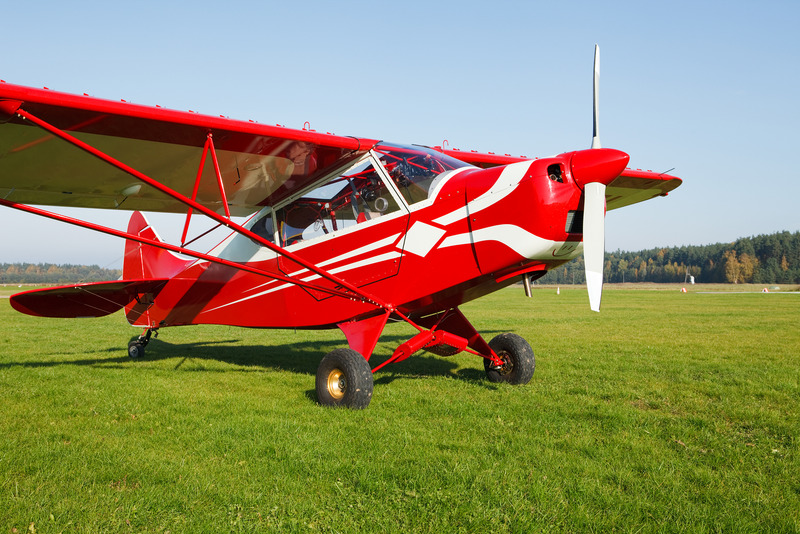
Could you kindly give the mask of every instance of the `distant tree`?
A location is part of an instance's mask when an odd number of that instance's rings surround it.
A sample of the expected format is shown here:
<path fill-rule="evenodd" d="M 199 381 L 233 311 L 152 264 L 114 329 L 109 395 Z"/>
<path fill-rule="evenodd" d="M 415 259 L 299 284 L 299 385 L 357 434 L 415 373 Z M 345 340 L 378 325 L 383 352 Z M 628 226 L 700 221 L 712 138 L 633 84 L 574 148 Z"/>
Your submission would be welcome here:
<path fill-rule="evenodd" d="M 624 259 L 620 259 L 617 264 L 617 269 L 620 278 L 619 282 L 625 282 L 625 278 L 628 267 L 628 262 Z M 629 279 L 628 281 L 633 281 Z"/>
<path fill-rule="evenodd" d="M 739 259 L 741 270 L 740 274 L 742 282 L 748 283 L 753 281 L 754 273 L 757 267 L 758 263 L 758 259 L 751 256 L 745 253 L 742 253 Z"/>
<path fill-rule="evenodd" d="M 777 259 L 773 257 L 767 258 L 766 264 L 763 268 L 764 273 L 762 281 L 764 283 L 775 283 L 779 278 L 780 272 L 781 274 L 780 266 Z"/>
<path fill-rule="evenodd" d="M 739 260 L 737 259 L 735 250 L 728 250 L 723 253 L 725 268 L 725 275 L 727 282 L 736 284 L 739 283 L 742 268 Z"/>

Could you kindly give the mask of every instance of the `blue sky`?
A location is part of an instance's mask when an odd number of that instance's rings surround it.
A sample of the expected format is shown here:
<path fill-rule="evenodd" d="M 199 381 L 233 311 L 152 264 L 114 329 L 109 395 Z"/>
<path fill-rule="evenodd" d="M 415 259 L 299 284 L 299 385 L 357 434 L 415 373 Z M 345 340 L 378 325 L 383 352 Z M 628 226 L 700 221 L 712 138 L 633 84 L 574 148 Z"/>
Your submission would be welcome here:
<path fill-rule="evenodd" d="M 451 147 L 532 156 L 547 156 L 591 145 L 591 74 L 594 43 L 601 46 L 601 138 L 603 145 L 630 153 L 632 167 L 670 172 L 684 179 L 684 185 L 668 196 L 608 213 L 605 246 L 609 251 L 734 241 L 737 237 L 800 229 L 800 172 L 796 163 L 800 117 L 800 39 L 800 2 L 509 2 L 243 2 L 235 1 L 175 5 L 167 2 L 28 2 L 19 4 L 0 34 L 0 78 L 10 83 L 194 111 L 299 128 L 307 121 L 318 130 L 404 143 L 439 145 L 446 139 Z M 0 262 L 94 263 L 117 267 L 121 262 L 123 242 L 0 207 Z M 156 217 L 155 224 L 167 239 L 180 232 L 180 222 Z M 124 229 L 129 213 L 102 214 L 97 220 Z"/>

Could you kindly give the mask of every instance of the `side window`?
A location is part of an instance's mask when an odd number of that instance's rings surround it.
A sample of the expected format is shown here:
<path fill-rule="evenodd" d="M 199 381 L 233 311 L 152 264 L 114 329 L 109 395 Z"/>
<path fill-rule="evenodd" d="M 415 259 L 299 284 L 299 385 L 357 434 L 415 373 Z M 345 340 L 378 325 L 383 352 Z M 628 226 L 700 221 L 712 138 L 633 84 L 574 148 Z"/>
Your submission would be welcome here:
<path fill-rule="evenodd" d="M 250 230 L 254 233 L 274 243 L 274 226 L 272 218 L 272 211 L 268 210 L 266 215 L 257 220 L 251 227 Z"/>
<path fill-rule="evenodd" d="M 280 246 L 287 246 L 306 240 L 318 237 L 369 221 L 400 209 L 397 203 L 391 195 L 370 160 L 367 160 L 311 191 L 275 212 Z M 268 214 L 253 225 L 253 231 L 273 240 L 274 228 L 271 214 Z"/>

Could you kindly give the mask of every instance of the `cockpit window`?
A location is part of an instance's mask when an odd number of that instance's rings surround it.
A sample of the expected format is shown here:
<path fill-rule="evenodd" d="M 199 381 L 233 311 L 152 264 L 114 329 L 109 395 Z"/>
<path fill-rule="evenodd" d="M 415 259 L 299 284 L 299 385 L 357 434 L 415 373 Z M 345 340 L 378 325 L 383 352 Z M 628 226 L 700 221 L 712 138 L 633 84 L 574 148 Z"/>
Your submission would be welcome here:
<path fill-rule="evenodd" d="M 442 173 L 470 165 L 461 161 L 425 147 L 381 144 L 374 149 L 384 167 L 409 205 L 427 199 L 436 178 Z"/>
<path fill-rule="evenodd" d="M 277 242 L 284 247 L 306 240 L 333 233 L 346 228 L 372 220 L 401 209 L 376 170 L 370 158 L 344 172 L 274 212 L 277 224 L 273 223 L 271 210 L 253 225 L 252 231 L 272 241 L 277 237 Z"/>

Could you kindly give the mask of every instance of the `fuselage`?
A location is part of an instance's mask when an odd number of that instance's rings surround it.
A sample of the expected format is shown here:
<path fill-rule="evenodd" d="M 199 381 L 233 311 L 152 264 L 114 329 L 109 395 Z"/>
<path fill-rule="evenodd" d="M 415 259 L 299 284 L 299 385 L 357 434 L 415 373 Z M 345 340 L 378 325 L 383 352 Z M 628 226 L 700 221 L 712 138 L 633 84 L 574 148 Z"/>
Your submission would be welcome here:
<path fill-rule="evenodd" d="M 573 162 L 585 165 L 584 151 L 485 169 L 464 165 L 426 148 L 378 145 L 363 160 L 337 176 L 322 181 L 314 190 L 301 192 L 283 206 L 265 208 L 249 220 L 245 227 L 259 232 L 299 257 L 355 285 L 407 315 L 420 316 L 454 307 L 515 282 L 525 273 L 543 273 L 576 257 L 582 250 L 582 184 L 573 175 Z M 324 328 L 383 312 L 363 299 L 348 299 L 217 264 L 197 260 L 175 273 L 163 273 L 171 278 L 146 313 L 128 317 L 136 326 L 154 327 L 207 323 L 270 328 Z M 333 283 L 240 234 L 234 233 L 212 250 L 212 255 L 326 287 L 336 287 Z M 616 177 L 628 161 L 612 153 L 616 159 L 605 172 Z"/>

